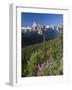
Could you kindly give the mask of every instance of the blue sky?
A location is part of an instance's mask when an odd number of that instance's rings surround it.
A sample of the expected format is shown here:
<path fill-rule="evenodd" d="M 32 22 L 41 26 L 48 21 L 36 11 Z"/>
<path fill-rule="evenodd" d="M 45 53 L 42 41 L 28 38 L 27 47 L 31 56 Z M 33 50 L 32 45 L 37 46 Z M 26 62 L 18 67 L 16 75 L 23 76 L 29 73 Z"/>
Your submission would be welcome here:
<path fill-rule="evenodd" d="M 50 14 L 46 13 L 48 14 L 44 13 L 26 13 L 22 12 L 21 15 L 21 27 L 26 26 L 24 27 L 29 26 L 30 26 L 34 23 L 32 22 L 36 22 L 43 25 L 57 25 L 55 26 L 63 24 L 63 14 Z"/>

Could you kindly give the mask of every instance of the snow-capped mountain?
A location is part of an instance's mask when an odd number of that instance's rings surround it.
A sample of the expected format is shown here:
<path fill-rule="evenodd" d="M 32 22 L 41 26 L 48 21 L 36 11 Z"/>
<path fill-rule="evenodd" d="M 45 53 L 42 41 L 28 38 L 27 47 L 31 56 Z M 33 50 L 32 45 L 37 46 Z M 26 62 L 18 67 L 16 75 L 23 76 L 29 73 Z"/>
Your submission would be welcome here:
<path fill-rule="evenodd" d="M 51 30 L 52 29 L 55 29 L 55 26 L 54 25 L 50 25 Z"/>
<path fill-rule="evenodd" d="M 42 35 L 43 33 L 43 31 L 45 31 L 49 29 L 52 30 L 56 30 L 58 32 L 63 32 L 61 31 L 63 27 L 63 25 L 56 26 L 52 25 L 49 26 L 49 25 L 44 26 L 38 23 L 34 22 L 31 27 L 27 26 L 28 27 L 23 27 L 21 28 L 23 33 L 29 32 L 33 32 L 31 31 L 36 32 L 37 32 L 37 33 Z"/>
<path fill-rule="evenodd" d="M 31 27 L 31 30 L 35 31 L 37 26 L 36 22 L 34 22 Z"/>
<path fill-rule="evenodd" d="M 23 33 L 24 31 L 24 33 L 32 30 L 31 29 L 28 25 L 28 27 L 22 27 L 21 29 Z"/>
<path fill-rule="evenodd" d="M 47 30 L 49 28 L 51 27 L 48 25 L 46 25 Z"/>

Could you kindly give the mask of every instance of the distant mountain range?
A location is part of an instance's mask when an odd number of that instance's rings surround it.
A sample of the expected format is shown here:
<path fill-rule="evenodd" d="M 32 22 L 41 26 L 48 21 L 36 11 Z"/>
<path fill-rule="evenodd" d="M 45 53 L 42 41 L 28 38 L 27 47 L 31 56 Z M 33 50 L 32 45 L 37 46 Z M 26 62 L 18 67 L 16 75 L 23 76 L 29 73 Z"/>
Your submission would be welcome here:
<path fill-rule="evenodd" d="M 38 25 L 35 21 L 30 28 L 29 26 L 26 27 L 21 27 L 22 32 L 25 33 L 29 32 L 36 31 L 37 33 L 42 35 L 43 33 L 43 31 L 45 31 L 49 29 L 58 31 L 59 32 L 63 32 L 61 31 L 63 27 L 63 25 L 56 26 L 52 25 L 49 26 L 49 25 L 44 26 L 46 25 L 42 25 L 38 23 Z"/>
<path fill-rule="evenodd" d="M 53 25 L 48 26 L 50 25 L 43 26 L 45 25 L 40 25 L 38 22 L 38 24 L 35 22 L 34 22 L 31 27 L 23 27 L 21 28 L 22 32 L 22 45 L 23 47 L 26 46 L 38 43 L 45 41 L 46 41 L 56 38 L 59 34 L 60 33 L 61 33 L 63 29 L 63 25 L 61 25 L 57 27 Z"/>

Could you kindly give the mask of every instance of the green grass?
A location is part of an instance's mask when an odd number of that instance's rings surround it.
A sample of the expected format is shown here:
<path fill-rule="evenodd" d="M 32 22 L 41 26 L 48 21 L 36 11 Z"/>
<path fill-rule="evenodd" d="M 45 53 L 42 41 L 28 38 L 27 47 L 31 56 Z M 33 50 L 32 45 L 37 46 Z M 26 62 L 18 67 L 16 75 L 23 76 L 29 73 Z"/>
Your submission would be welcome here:
<path fill-rule="evenodd" d="M 61 60 L 63 56 L 63 43 L 60 37 L 57 38 L 46 42 L 44 42 L 33 45 L 22 48 L 22 76 L 45 76 L 50 75 L 48 76 L 55 75 L 62 75 L 63 73 L 63 60 Z M 51 66 L 42 72 L 38 74 L 35 72 L 35 70 L 38 64 L 42 63 L 43 61 L 49 59 L 51 55 L 53 58 L 54 59 L 49 62 L 50 65 Z"/>

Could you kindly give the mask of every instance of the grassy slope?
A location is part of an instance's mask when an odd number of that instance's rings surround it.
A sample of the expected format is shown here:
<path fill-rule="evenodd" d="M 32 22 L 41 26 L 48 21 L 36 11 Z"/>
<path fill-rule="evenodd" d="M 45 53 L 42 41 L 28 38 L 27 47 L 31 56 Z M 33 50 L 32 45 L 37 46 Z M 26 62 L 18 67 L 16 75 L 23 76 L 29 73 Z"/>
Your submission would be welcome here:
<path fill-rule="evenodd" d="M 36 64 L 40 63 L 40 61 L 44 60 L 45 59 L 50 57 L 48 56 L 52 56 L 54 60 L 57 60 L 58 58 L 58 60 L 62 58 L 62 54 L 63 50 L 62 40 L 59 38 L 58 38 L 45 42 L 39 43 L 34 45 L 28 46 L 24 48 L 22 48 L 22 75 L 25 76 L 32 76 L 33 74 L 33 68 L 34 68 Z M 63 63 L 61 63 L 59 67 L 56 65 L 57 62 L 56 61 L 54 62 L 55 61 L 52 62 L 54 66 L 55 63 L 55 65 L 53 68 L 57 68 L 59 69 L 55 70 L 56 71 L 54 72 L 51 71 L 52 67 L 51 69 L 49 69 L 43 72 L 45 73 L 41 74 L 39 75 L 51 75 L 55 74 L 55 75 L 59 72 L 56 72 L 58 70 L 59 71 L 61 68 L 61 74 L 62 72 L 62 68 L 63 64 L 62 66 Z M 40 57 L 41 57 L 42 58 L 39 58 L 38 59 L 38 55 Z M 40 56 L 39 55 L 39 54 L 35 54 L 38 53 L 40 53 L 40 55 Z M 29 62 L 31 65 L 28 65 Z M 36 63 L 35 64 L 35 65 L 32 64 Z M 39 60 L 41 59 L 42 59 L 43 60 Z M 40 52 L 41 50 L 41 53 Z M 52 73 L 49 73 L 50 72 Z"/>

